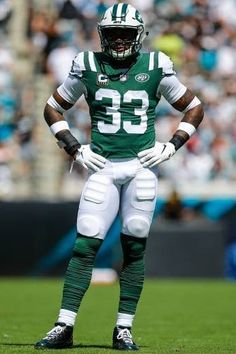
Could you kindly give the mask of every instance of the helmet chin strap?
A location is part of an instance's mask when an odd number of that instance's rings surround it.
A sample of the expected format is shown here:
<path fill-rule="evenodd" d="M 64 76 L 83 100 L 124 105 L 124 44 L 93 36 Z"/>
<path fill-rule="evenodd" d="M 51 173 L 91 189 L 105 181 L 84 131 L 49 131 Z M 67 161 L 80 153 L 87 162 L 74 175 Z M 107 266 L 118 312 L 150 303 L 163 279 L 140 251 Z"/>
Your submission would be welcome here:
<path fill-rule="evenodd" d="M 125 76 L 130 70 L 135 63 L 136 63 L 137 59 L 139 53 L 134 53 L 133 55 L 123 58 L 123 60 L 118 60 L 113 57 L 109 55 L 109 56 L 113 61 L 113 65 L 117 64 L 116 65 L 116 68 L 121 70 L 123 70 L 115 74 L 108 74 L 106 71 L 105 64 L 102 60 L 100 63 L 100 66 L 102 73 L 108 77 L 111 81 L 117 81 L 121 79 L 121 77 Z"/>

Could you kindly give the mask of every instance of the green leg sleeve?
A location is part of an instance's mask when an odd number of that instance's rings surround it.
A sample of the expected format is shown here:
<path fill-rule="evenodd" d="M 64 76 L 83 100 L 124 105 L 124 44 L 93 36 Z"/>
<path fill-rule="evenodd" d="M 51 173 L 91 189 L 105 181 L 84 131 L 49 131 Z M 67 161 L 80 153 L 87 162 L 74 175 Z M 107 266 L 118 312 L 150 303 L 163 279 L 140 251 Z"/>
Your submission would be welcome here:
<path fill-rule="evenodd" d="M 121 243 L 123 251 L 124 259 L 122 270 L 120 276 L 120 293 L 119 312 L 129 314 L 135 314 L 136 308 L 142 291 L 144 279 L 144 258 L 146 243 L 147 238 L 139 238 L 121 234 Z"/>
<path fill-rule="evenodd" d="M 73 251 L 73 254 L 68 266 L 65 278 L 63 293 L 62 304 L 61 308 L 72 311 L 77 313 L 78 310 L 83 297 L 90 284 L 91 278 L 95 257 L 100 246 L 101 246 L 102 240 L 83 236 L 79 234 L 78 235 Z"/>

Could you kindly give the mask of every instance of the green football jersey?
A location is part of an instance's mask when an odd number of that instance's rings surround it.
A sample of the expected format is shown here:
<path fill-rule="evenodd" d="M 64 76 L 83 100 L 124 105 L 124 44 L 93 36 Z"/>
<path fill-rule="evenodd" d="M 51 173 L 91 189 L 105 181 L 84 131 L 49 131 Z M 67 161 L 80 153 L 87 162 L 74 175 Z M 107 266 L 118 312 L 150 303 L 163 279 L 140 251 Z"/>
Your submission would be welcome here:
<path fill-rule="evenodd" d="M 154 52 L 148 53 L 140 53 L 132 66 L 128 69 L 121 69 L 113 66 L 110 60 L 101 52 L 96 53 L 90 52 L 81 52 L 74 61 L 71 72 L 79 78 L 85 86 L 86 90 L 85 98 L 88 104 L 91 118 L 91 147 L 93 151 L 107 158 L 126 158 L 135 157 L 141 151 L 153 147 L 155 143 L 155 108 L 159 101 L 157 94 L 158 87 L 160 82 L 163 77 L 163 70 L 158 64 L 158 53 Z"/>

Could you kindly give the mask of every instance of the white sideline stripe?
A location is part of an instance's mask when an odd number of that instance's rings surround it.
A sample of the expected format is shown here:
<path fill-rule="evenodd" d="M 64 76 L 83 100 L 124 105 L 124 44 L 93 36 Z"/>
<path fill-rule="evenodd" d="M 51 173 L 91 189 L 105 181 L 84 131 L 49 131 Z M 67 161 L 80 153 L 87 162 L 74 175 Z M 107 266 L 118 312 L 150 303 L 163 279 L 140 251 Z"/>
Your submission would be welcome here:
<path fill-rule="evenodd" d="M 79 53 L 77 57 L 78 61 L 79 67 L 81 71 L 86 70 L 84 62 L 84 52 L 80 52 L 82 53 Z"/>
<path fill-rule="evenodd" d="M 88 54 L 89 64 L 92 71 L 97 72 L 97 71 L 94 59 L 94 53 L 91 51 L 89 51 Z"/>
<path fill-rule="evenodd" d="M 154 68 L 154 58 L 155 52 L 150 52 L 149 63 L 149 70 L 153 70 Z"/>

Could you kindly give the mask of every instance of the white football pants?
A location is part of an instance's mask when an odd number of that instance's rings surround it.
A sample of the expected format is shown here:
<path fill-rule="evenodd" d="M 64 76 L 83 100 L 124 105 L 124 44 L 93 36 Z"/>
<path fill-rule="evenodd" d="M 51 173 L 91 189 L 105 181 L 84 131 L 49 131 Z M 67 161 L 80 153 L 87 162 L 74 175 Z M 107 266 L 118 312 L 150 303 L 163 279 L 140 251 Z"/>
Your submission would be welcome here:
<path fill-rule="evenodd" d="M 90 172 L 82 193 L 77 218 L 77 232 L 85 236 L 104 239 L 111 225 L 119 212 L 121 218 L 122 228 L 122 233 L 137 237 L 147 237 L 149 232 L 150 227 L 156 202 L 157 190 L 157 180 L 156 169 L 143 168 L 138 158 L 131 158 L 127 159 L 121 159 L 107 160 L 105 167 L 98 172 Z"/>

